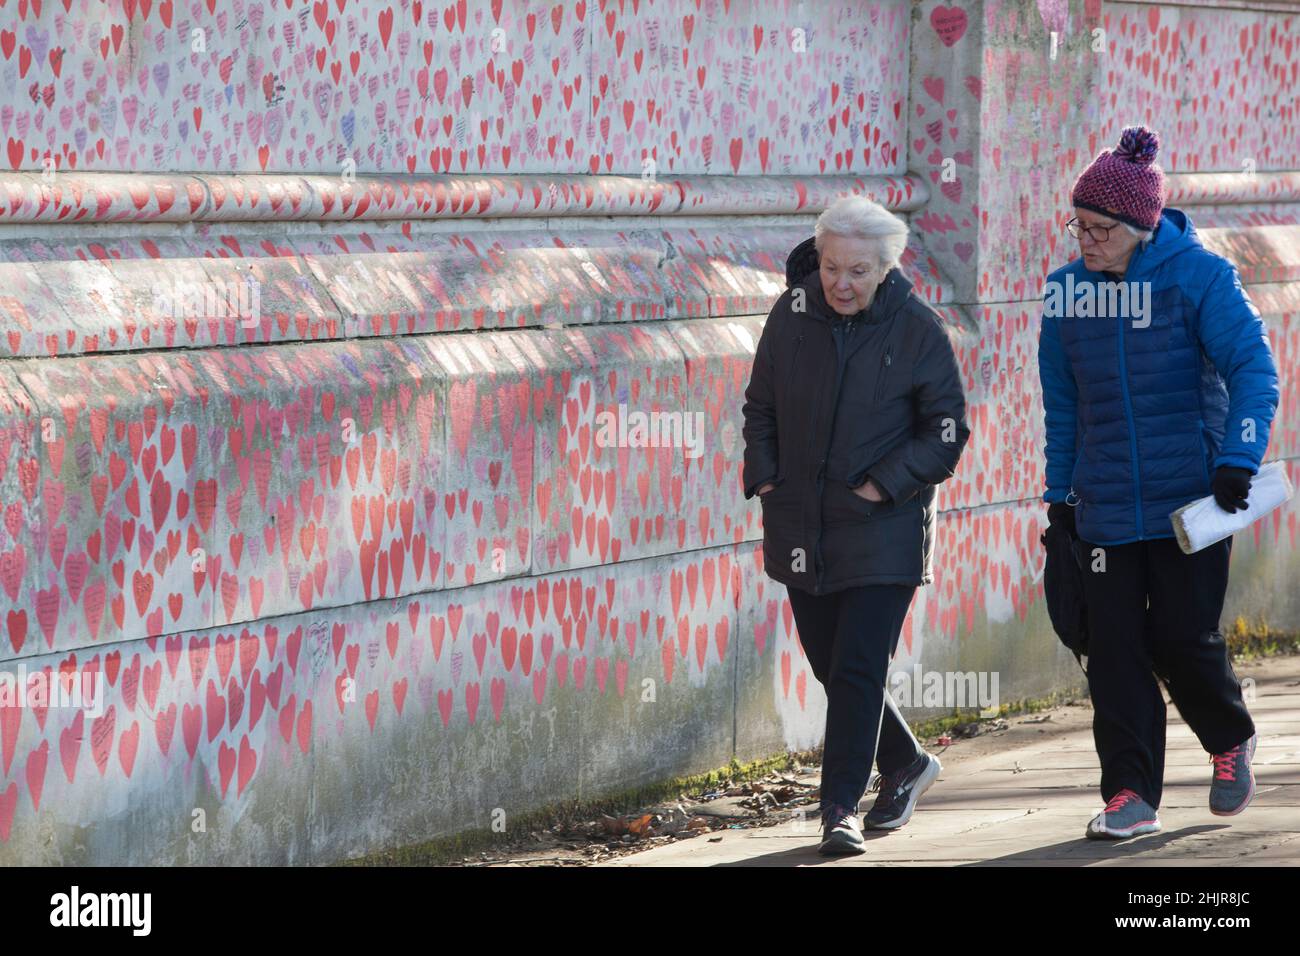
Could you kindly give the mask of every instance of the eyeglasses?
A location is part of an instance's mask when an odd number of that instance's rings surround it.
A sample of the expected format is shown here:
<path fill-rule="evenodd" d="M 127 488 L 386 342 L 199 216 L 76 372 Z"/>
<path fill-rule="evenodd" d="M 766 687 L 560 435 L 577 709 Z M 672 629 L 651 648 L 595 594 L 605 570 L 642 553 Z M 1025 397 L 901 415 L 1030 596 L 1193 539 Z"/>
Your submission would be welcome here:
<path fill-rule="evenodd" d="M 1087 232 L 1095 242 L 1101 243 L 1107 241 L 1110 231 L 1122 225 L 1118 223 L 1108 226 L 1086 226 L 1074 217 L 1066 223 L 1066 228 L 1070 235 L 1077 239 L 1082 237 L 1083 233 Z"/>

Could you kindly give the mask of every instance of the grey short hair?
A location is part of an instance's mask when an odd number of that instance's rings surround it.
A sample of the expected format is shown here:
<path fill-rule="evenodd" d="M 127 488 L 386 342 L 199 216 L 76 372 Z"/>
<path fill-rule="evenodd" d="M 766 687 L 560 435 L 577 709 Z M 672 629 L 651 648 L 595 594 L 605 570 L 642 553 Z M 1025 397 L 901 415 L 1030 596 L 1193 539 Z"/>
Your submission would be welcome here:
<path fill-rule="evenodd" d="M 1144 244 L 1150 242 L 1154 235 L 1154 230 L 1145 230 L 1134 226 L 1126 222 L 1122 223 L 1130 234 L 1135 236 Z"/>
<path fill-rule="evenodd" d="M 872 240 L 880 267 L 887 269 L 896 268 L 907 244 L 908 225 L 881 205 L 862 195 L 854 195 L 837 199 L 821 214 L 816 222 L 814 244 L 820 254 L 824 236 L 831 235 Z"/>

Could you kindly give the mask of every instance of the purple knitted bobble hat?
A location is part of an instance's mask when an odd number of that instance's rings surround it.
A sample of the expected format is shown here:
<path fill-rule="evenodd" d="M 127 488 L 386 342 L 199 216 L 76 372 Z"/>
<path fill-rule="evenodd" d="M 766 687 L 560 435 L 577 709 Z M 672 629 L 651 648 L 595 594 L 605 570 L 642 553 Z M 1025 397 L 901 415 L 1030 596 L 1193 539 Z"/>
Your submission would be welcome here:
<path fill-rule="evenodd" d="M 1123 129 L 1118 145 L 1112 150 L 1103 150 L 1076 180 L 1070 197 L 1074 206 L 1102 214 L 1145 230 L 1153 230 L 1157 226 L 1164 203 L 1164 173 L 1160 166 L 1154 163 L 1160 145 L 1157 133 L 1140 126 L 1130 126 Z"/>

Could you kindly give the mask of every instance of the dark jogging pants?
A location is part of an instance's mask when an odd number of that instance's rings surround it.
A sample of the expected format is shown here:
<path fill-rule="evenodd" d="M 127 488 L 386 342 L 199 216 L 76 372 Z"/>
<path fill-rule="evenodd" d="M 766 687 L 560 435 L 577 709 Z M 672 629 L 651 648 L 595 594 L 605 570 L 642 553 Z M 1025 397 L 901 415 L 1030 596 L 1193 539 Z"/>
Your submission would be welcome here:
<path fill-rule="evenodd" d="M 1101 795 L 1106 800 L 1128 787 L 1157 809 L 1162 798 L 1167 708 L 1155 676 L 1160 676 L 1179 712 L 1208 754 L 1223 753 L 1249 738 L 1255 730 L 1219 628 L 1228 577 L 1231 537 L 1190 555 L 1184 554 L 1174 538 L 1157 538 L 1121 545 L 1088 545 L 1083 585 L 1089 632 L 1088 680 L 1094 712 L 1094 740 L 1102 770 Z M 1096 558 L 1098 547 L 1104 555 L 1104 572 Z"/>
<path fill-rule="evenodd" d="M 883 775 L 911 765 L 923 751 L 885 688 L 889 665 L 916 587 L 904 585 L 867 585 L 817 596 L 792 586 L 788 590 L 799 638 L 814 674 L 826 692 L 828 702 L 821 782 L 821 805 L 824 811 L 833 802 L 854 812 L 866 788 L 874 761 Z"/>

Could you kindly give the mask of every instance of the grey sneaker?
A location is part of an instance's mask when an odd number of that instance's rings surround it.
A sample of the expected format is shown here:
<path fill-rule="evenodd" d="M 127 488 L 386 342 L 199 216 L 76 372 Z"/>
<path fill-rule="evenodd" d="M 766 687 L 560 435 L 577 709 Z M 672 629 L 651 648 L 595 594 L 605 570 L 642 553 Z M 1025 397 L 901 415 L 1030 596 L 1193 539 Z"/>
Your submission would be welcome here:
<path fill-rule="evenodd" d="M 896 773 L 884 776 L 882 780 L 879 795 L 865 818 L 867 829 L 892 829 L 901 827 L 908 822 L 918 800 L 937 780 L 942 769 L 940 761 L 933 755 L 924 751 L 913 764 Z"/>
<path fill-rule="evenodd" d="M 1210 790 L 1209 804 L 1212 814 L 1225 816 L 1234 815 L 1245 809 L 1255 794 L 1255 780 L 1251 763 L 1256 748 L 1257 734 L 1253 734 L 1248 739 L 1225 753 L 1210 756 L 1215 768 Z"/>
<path fill-rule="evenodd" d="M 817 850 L 823 855 L 837 855 L 852 854 L 864 852 L 864 840 L 853 808 L 831 803 L 823 814 L 823 839 Z"/>
<path fill-rule="evenodd" d="M 1123 839 L 1161 830 L 1156 810 L 1131 789 L 1124 788 L 1112 797 L 1103 811 L 1091 820 L 1086 831 L 1086 837 L 1093 839 Z"/>

